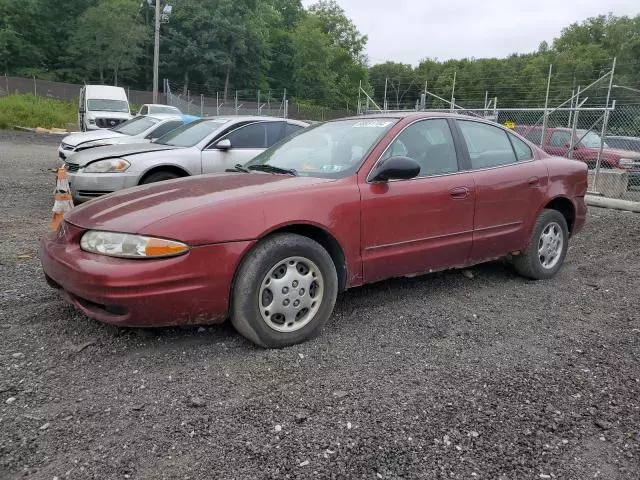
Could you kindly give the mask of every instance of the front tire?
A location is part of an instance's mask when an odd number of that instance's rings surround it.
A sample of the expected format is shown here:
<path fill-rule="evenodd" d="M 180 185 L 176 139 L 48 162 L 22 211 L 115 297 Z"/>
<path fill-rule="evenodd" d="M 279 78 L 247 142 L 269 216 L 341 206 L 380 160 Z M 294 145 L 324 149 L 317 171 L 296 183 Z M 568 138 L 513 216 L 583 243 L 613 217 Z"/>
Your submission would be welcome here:
<path fill-rule="evenodd" d="M 168 171 L 159 171 L 151 174 L 144 178 L 140 183 L 140 185 L 144 185 L 174 179 L 181 177 L 175 173 Z"/>
<path fill-rule="evenodd" d="M 282 348 L 306 341 L 316 336 L 329 318 L 334 308 L 338 290 L 338 280 L 335 266 L 329 254 L 320 244 L 306 237 L 293 234 L 276 234 L 260 242 L 246 257 L 238 270 L 232 294 L 231 321 L 236 330 L 247 339 L 265 348 Z"/>
<path fill-rule="evenodd" d="M 527 250 L 513 259 L 513 264 L 517 272 L 524 277 L 536 280 L 549 279 L 556 275 L 562 266 L 568 249 L 569 234 L 566 219 L 559 211 L 545 208 L 539 216 L 535 224 Z"/>

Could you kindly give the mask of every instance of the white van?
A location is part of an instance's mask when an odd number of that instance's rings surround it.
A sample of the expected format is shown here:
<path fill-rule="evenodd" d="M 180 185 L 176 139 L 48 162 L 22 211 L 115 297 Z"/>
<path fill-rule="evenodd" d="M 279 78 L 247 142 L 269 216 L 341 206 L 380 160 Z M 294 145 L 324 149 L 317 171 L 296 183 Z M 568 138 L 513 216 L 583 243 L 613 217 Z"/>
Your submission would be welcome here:
<path fill-rule="evenodd" d="M 79 99 L 78 121 L 80 130 L 82 131 L 113 128 L 123 122 L 132 118 L 128 99 L 124 88 L 120 87 L 100 85 L 86 85 L 81 88 Z"/>

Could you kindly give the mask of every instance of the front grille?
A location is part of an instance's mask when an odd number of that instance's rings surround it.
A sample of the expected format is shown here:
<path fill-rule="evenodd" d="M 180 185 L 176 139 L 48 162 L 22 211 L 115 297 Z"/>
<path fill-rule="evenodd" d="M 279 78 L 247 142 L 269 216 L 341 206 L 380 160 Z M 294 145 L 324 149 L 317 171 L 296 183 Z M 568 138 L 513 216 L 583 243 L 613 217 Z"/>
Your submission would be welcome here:
<path fill-rule="evenodd" d="M 77 192 L 80 197 L 91 197 L 93 198 L 102 196 L 113 192 L 108 191 L 94 191 L 80 190 Z"/>
<path fill-rule="evenodd" d="M 97 118 L 96 121 L 96 125 L 101 128 L 111 128 L 116 126 L 125 121 L 127 120 L 125 119 L 113 118 Z"/>
<path fill-rule="evenodd" d="M 65 165 L 67 171 L 73 173 L 73 172 L 77 172 L 80 168 L 80 165 L 78 164 L 70 163 L 66 162 Z"/>

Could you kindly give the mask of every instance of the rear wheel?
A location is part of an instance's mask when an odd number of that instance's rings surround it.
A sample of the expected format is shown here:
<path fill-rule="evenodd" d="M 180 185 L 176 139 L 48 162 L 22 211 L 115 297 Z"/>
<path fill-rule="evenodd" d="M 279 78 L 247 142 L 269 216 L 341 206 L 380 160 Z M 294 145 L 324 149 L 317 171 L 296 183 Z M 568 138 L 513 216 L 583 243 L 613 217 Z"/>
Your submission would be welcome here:
<path fill-rule="evenodd" d="M 537 220 L 527 250 L 513 259 L 513 264 L 517 272 L 524 277 L 537 280 L 552 278 L 561 268 L 567 253 L 569 236 L 567 222 L 563 215 L 556 210 L 544 209 Z"/>
<path fill-rule="evenodd" d="M 233 292 L 231 318 L 232 323 L 238 332 L 253 342 L 265 348 L 280 348 L 303 342 L 317 335 L 332 313 L 337 296 L 338 284 L 336 269 L 331 257 L 321 245 L 307 237 L 291 234 L 277 234 L 262 241 L 249 253 L 238 270 Z"/>
<path fill-rule="evenodd" d="M 181 177 L 177 174 L 169 171 L 159 171 L 151 174 L 144 178 L 140 183 L 141 185 L 154 183 L 174 179 Z"/>

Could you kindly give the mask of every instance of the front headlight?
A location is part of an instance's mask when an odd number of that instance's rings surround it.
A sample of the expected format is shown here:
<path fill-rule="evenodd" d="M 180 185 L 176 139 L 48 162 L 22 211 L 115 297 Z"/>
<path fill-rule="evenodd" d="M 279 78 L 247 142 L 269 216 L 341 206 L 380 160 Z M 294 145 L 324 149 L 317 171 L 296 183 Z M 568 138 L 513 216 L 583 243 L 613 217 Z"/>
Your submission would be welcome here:
<path fill-rule="evenodd" d="M 626 169 L 633 168 L 635 162 L 631 159 L 625 158 L 621 158 L 618 164 L 619 168 Z"/>
<path fill-rule="evenodd" d="M 124 258 L 142 259 L 149 258 L 165 258 L 180 255 L 188 252 L 189 248 L 186 244 L 175 241 L 157 238 L 123 233 L 89 230 L 82 237 L 80 242 L 82 250 L 92 253 L 115 257 Z"/>
<path fill-rule="evenodd" d="M 123 159 L 115 158 L 113 159 L 109 159 L 97 161 L 89 164 L 84 168 L 84 173 L 120 173 L 126 171 L 130 167 L 130 163 Z"/>

